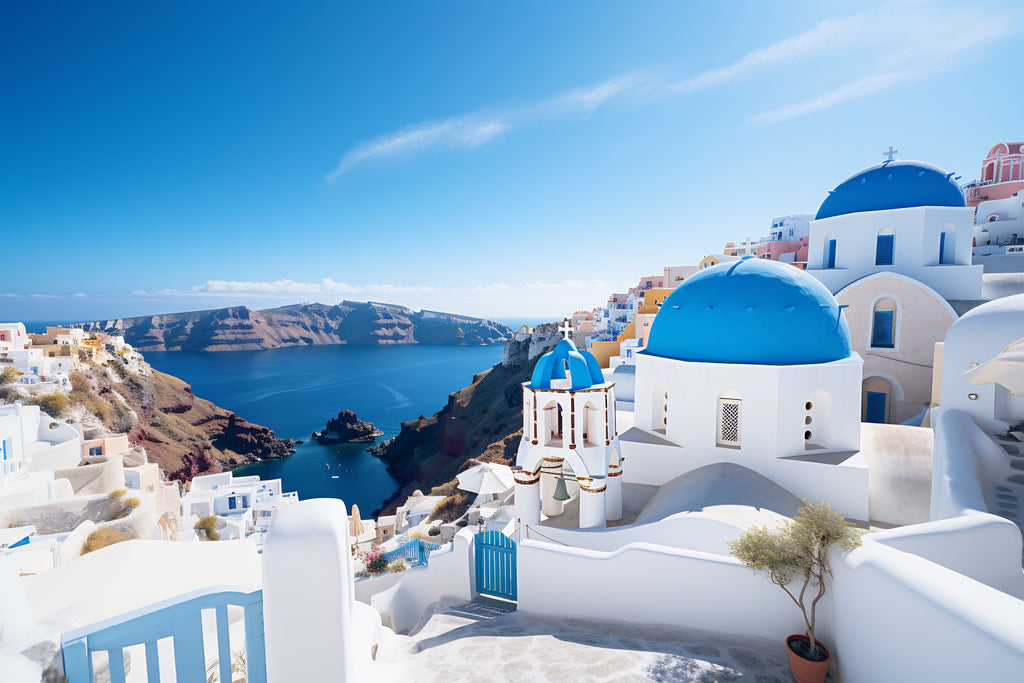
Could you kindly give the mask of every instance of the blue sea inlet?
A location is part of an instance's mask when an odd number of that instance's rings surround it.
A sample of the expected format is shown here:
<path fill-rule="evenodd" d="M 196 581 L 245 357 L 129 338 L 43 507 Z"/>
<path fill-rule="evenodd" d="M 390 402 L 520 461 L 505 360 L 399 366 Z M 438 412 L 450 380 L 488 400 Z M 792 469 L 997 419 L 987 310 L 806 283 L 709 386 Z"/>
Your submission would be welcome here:
<path fill-rule="evenodd" d="M 294 347 L 261 351 L 223 352 L 144 352 L 145 359 L 157 370 L 179 377 L 191 385 L 196 396 L 203 398 L 252 422 L 272 428 L 278 437 L 305 441 L 294 454 L 283 459 L 247 465 L 233 470 L 237 475 L 258 475 L 264 479 L 281 478 L 285 491 L 297 491 L 300 498 L 334 497 L 343 499 L 347 505 L 358 504 L 362 513 L 368 515 L 398 488 L 383 462 L 365 452 L 366 443 L 322 446 L 310 440 L 310 433 L 322 430 L 328 420 L 344 409 L 354 410 L 360 418 L 375 423 L 387 439 L 398 434 L 401 422 L 437 412 L 445 405 L 449 394 L 471 383 L 473 375 L 501 361 L 504 344 L 484 346 L 443 346 L 411 345 Z"/>

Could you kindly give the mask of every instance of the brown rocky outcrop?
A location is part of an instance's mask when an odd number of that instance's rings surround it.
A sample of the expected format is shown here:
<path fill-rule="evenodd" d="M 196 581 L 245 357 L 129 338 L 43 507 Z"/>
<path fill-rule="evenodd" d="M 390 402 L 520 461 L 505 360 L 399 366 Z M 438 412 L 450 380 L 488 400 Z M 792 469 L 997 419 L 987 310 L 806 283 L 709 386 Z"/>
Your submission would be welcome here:
<path fill-rule="evenodd" d="M 321 444 L 334 444 L 352 442 L 368 442 L 383 434 L 373 423 L 360 420 L 354 412 L 349 410 L 342 410 L 337 417 L 328 421 L 323 431 L 312 436 Z"/>
<path fill-rule="evenodd" d="M 179 350 L 212 351 L 256 350 L 295 346 L 331 344 L 392 344 L 413 343 L 447 345 L 474 345 L 496 343 L 508 339 L 512 333 L 507 327 L 492 321 L 446 313 L 413 310 L 397 305 L 369 302 L 344 301 L 334 306 L 317 303 L 253 311 L 243 306 L 209 310 L 106 320 L 87 324 L 87 330 L 121 335 L 139 351 L 168 351 Z"/>

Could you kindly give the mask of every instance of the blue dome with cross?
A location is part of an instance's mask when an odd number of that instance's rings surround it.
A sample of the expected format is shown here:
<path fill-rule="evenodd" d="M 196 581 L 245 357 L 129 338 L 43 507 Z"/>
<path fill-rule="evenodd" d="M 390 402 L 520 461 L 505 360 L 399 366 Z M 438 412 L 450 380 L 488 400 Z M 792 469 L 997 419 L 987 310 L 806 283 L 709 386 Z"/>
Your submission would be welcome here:
<path fill-rule="evenodd" d="M 596 358 L 586 350 L 579 350 L 570 339 L 561 339 L 553 350 L 541 356 L 536 365 L 529 386 L 533 389 L 552 389 L 552 380 L 571 380 L 568 389 L 573 390 L 586 389 L 605 382 L 604 375 Z"/>
<path fill-rule="evenodd" d="M 739 364 L 786 365 L 825 363 L 848 358 L 852 352 L 849 330 L 836 299 L 820 281 L 797 267 L 765 259 L 747 257 L 739 261 L 713 266 L 684 281 L 664 302 L 652 325 L 647 346 L 642 354 L 684 361 Z"/>
<path fill-rule="evenodd" d="M 886 161 L 855 174 L 837 186 L 822 203 L 815 217 L 819 220 L 852 213 L 923 206 L 966 207 L 966 202 L 963 192 L 951 174 L 935 165 L 914 161 Z"/>

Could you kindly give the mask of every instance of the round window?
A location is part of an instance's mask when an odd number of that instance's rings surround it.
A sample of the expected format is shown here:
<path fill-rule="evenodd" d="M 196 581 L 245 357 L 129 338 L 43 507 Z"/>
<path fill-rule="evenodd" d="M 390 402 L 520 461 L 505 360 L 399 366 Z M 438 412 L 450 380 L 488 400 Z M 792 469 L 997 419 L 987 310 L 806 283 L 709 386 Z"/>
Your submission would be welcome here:
<path fill-rule="evenodd" d="M 812 434 L 811 431 L 805 431 L 805 432 L 804 436 L 805 440 L 809 440 L 812 438 Z"/>
<path fill-rule="evenodd" d="M 805 409 L 807 410 L 811 410 L 813 407 L 813 403 L 811 402 L 807 402 L 805 405 Z"/>
<path fill-rule="evenodd" d="M 810 416 L 806 416 L 808 417 L 805 417 L 805 425 L 809 425 L 812 423 L 812 419 Z"/>

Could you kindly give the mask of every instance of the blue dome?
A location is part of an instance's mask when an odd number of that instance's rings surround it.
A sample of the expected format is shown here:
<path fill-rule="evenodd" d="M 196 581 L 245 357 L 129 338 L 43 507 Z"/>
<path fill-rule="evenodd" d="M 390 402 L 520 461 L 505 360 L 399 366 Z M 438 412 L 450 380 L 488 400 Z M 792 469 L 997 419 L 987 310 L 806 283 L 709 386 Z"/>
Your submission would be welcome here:
<path fill-rule="evenodd" d="M 686 361 L 744 364 L 791 365 L 832 362 L 851 356 L 851 345 L 848 327 L 835 298 L 821 282 L 799 268 L 770 260 L 747 257 L 737 262 L 722 264 L 706 269 L 686 280 L 665 300 L 653 323 L 644 354 Z"/>
<path fill-rule="evenodd" d="M 815 218 L 819 219 L 860 212 L 924 206 L 966 207 L 966 201 L 962 190 L 949 173 L 934 165 L 913 161 L 887 161 L 863 171 L 845 180 L 832 191 L 821 205 Z"/>
<path fill-rule="evenodd" d="M 542 356 L 538 361 L 531 378 L 530 387 L 534 389 L 551 389 L 551 381 L 571 378 L 571 390 L 585 389 L 605 382 L 604 375 L 596 358 L 587 351 L 580 351 L 571 340 L 562 339 L 553 350 Z"/>

